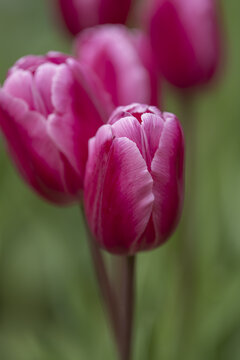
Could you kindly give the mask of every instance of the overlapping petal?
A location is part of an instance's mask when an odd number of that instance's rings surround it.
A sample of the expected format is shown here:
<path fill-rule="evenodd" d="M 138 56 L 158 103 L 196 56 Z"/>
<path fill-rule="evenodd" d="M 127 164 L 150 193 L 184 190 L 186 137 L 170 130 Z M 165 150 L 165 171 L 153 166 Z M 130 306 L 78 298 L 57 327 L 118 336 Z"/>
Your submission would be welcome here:
<path fill-rule="evenodd" d="M 114 110 L 110 117 L 108 121 L 109 124 L 113 124 L 119 120 L 124 117 L 127 117 L 133 115 L 141 124 L 142 118 L 142 114 L 147 113 L 151 113 L 157 115 L 161 117 L 162 113 L 157 107 L 144 104 L 142 104 L 135 103 L 125 106 L 120 106 Z"/>
<path fill-rule="evenodd" d="M 84 173 L 88 154 L 88 141 L 96 132 L 98 128 L 106 122 L 111 111 L 112 105 L 107 96 L 105 98 L 104 90 L 99 88 L 97 82 L 92 78 L 92 74 L 84 67 L 72 61 L 71 66 L 64 65 L 60 65 L 53 81 L 52 94 L 53 104 L 57 112 L 51 115 L 48 120 L 48 132 L 58 148 L 69 160 L 74 169 L 81 177 L 83 182 Z"/>
<path fill-rule="evenodd" d="M 65 196 L 67 184 L 64 183 L 64 167 L 58 152 L 51 140 L 47 135 L 46 130 L 46 120 L 38 113 L 33 111 L 29 111 L 26 105 L 22 100 L 14 98 L 2 90 L 0 90 L 0 125 L 8 143 L 9 150 L 21 174 L 32 187 L 49 200 L 59 203 L 64 203 L 70 201 L 69 196 Z"/>
<path fill-rule="evenodd" d="M 101 133 L 99 130 L 91 145 L 93 151 L 90 151 L 85 182 L 85 200 L 86 212 L 89 219 L 93 233 L 98 234 L 98 240 L 103 247 L 107 248 L 110 252 L 119 253 L 130 254 L 135 251 L 134 247 L 137 241 L 143 233 L 149 220 L 151 214 L 154 197 L 152 191 L 153 182 L 146 165 L 135 143 L 125 137 L 114 138 L 111 132 L 111 145 L 106 141 L 100 146 L 95 144 L 95 140 L 99 144 Z M 111 126 L 107 125 L 109 135 L 111 130 Z M 90 198 L 94 199 L 94 204 L 89 200 Z M 94 162 L 94 158 L 101 160 L 96 162 Z"/>
<path fill-rule="evenodd" d="M 30 110 L 34 110 L 35 106 L 34 105 L 34 101 L 32 92 L 33 82 L 32 74 L 27 71 L 22 70 L 18 70 L 10 75 L 6 80 L 4 86 L 5 91 L 10 94 L 14 97 L 19 98 L 25 101 Z"/>
<path fill-rule="evenodd" d="M 54 64 L 50 63 L 46 63 L 42 65 L 37 68 L 34 78 L 34 82 L 35 86 L 41 97 L 44 104 L 46 116 L 54 111 L 54 109 L 52 99 L 52 85 L 53 79 L 56 73 L 58 66 Z"/>
<path fill-rule="evenodd" d="M 183 172 L 184 166 L 184 151 L 183 136 L 181 128 L 175 116 L 168 114 L 164 114 L 165 118 L 164 128 L 163 128 L 158 149 L 156 152 L 151 165 L 151 173 L 154 183 L 153 188 L 153 192 L 155 199 L 153 207 L 153 220 L 156 237 L 156 246 L 166 240 L 173 231 L 179 219 L 182 207 L 184 190 L 183 188 L 184 176 Z"/>

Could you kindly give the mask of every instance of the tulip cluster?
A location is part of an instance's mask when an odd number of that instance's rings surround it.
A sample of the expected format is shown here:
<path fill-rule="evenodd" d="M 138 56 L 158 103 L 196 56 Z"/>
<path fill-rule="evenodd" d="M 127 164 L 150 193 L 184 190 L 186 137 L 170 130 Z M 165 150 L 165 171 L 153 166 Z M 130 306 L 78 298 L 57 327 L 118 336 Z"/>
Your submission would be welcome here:
<path fill-rule="evenodd" d="M 122 360 L 130 360 L 134 270 L 134 255 L 140 251 L 153 249 L 161 245 L 171 236 L 181 217 L 184 195 L 184 136 L 180 122 L 175 115 L 162 110 L 159 80 L 163 78 L 180 89 L 192 89 L 200 85 L 208 83 L 215 73 L 220 61 L 220 33 L 217 11 L 216 0 L 143 0 L 143 29 L 129 29 L 125 26 L 133 1 L 129 0 L 53 0 L 69 32 L 75 36 L 73 56 L 55 52 L 42 56 L 29 55 L 20 59 L 9 70 L 5 81 L 0 90 L 0 129 L 5 139 L 9 153 L 19 172 L 28 185 L 46 200 L 56 205 L 66 205 L 83 202 L 86 220 L 91 234 L 89 238 L 98 279 L 117 341 L 120 356 Z M 123 306 L 113 298 L 116 294 L 99 247 L 113 254 L 125 256 L 125 267 L 121 275 Z"/>
<path fill-rule="evenodd" d="M 28 184 L 46 199 L 57 204 L 65 204 L 80 200 L 83 187 L 87 219 L 91 229 L 100 245 L 111 252 L 129 254 L 142 250 L 153 248 L 164 242 L 176 226 L 181 211 L 183 196 L 183 138 L 180 124 L 174 115 L 164 113 L 152 106 L 135 104 L 117 108 L 109 118 L 113 107 L 110 96 L 104 89 L 100 80 L 85 62 L 79 62 L 72 58 L 59 53 L 50 53 L 45 56 L 28 56 L 19 60 L 9 71 L 7 78 L 0 92 L 0 125 L 8 144 L 9 151 L 19 171 Z M 88 154 L 88 140 L 95 135 L 89 142 L 89 157 Z"/>
<path fill-rule="evenodd" d="M 215 0 L 154 0 L 144 5 L 144 20 L 147 34 L 139 30 L 131 30 L 118 23 L 125 23 L 131 6 L 131 0 L 58 0 L 57 3 L 69 30 L 75 35 L 82 31 L 76 38 L 74 45 L 75 57 L 50 51 L 46 56 L 27 56 L 19 60 L 9 71 L 0 92 L 0 127 L 5 137 L 10 154 L 20 173 L 27 183 L 44 198 L 56 204 L 67 204 L 79 201 L 84 197 L 86 215 L 90 228 L 100 246 L 113 253 L 129 255 L 141 250 L 151 249 L 163 243 L 174 230 L 181 214 L 183 200 L 184 158 L 184 142 L 180 123 L 174 115 L 158 110 L 159 102 L 159 74 L 163 75 L 169 82 L 181 88 L 188 88 L 208 82 L 213 75 L 219 62 L 220 48 L 219 32 Z M 99 25 L 89 29 L 84 28 Z"/>

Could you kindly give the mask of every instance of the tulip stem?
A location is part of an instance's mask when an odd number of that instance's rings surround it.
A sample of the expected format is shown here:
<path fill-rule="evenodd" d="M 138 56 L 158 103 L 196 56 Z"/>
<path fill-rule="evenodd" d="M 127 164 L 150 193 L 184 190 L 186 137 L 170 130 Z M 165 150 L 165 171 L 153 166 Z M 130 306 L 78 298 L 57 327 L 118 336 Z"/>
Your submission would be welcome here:
<path fill-rule="evenodd" d="M 180 266 L 182 270 L 181 276 L 182 278 L 180 291 L 183 295 L 182 302 L 182 322 L 180 330 L 183 338 L 180 339 L 180 347 L 187 343 L 183 340 L 191 336 L 194 318 L 193 320 L 194 309 L 196 274 L 196 244 L 194 244 L 195 234 L 195 205 L 196 183 L 197 146 L 197 120 L 194 113 L 194 99 L 192 94 L 187 93 L 182 96 L 182 116 L 184 120 L 183 126 L 184 125 L 186 148 L 186 182 L 185 203 L 184 207 L 182 225 L 180 229 L 180 234 L 181 238 L 180 245 Z M 180 351 L 183 355 L 183 350 Z"/>
<path fill-rule="evenodd" d="M 95 240 L 92 235 L 87 224 L 83 208 L 81 207 L 85 224 L 87 232 L 89 245 L 96 276 L 99 286 L 100 291 L 109 317 L 110 322 L 119 352 L 121 352 L 120 337 L 121 337 L 120 332 L 119 326 L 120 320 L 119 316 L 120 316 L 118 309 L 116 298 L 108 275 L 103 256 L 102 257 L 101 251 Z"/>
<path fill-rule="evenodd" d="M 123 268 L 123 292 L 122 296 L 123 301 L 121 303 L 121 308 L 120 308 L 122 324 L 121 337 L 121 360 L 130 360 L 132 353 L 132 344 L 133 322 L 134 307 L 135 297 L 135 256 L 129 256 L 124 258 L 125 262 L 125 266 Z"/>
<path fill-rule="evenodd" d="M 111 286 L 104 262 L 101 251 L 92 236 L 89 236 L 90 242 L 89 240 L 90 245 L 91 253 L 95 269 L 95 271 L 99 286 L 101 293 L 107 309 L 112 327 L 115 337 L 118 343 L 119 333 L 118 328 L 119 318 L 115 296 L 115 295 Z"/>
<path fill-rule="evenodd" d="M 131 360 L 132 346 L 133 318 L 135 294 L 135 256 L 122 257 L 121 274 L 122 281 L 121 286 L 121 292 L 118 293 L 119 298 L 119 302 L 117 302 L 116 293 L 117 293 L 111 283 L 109 275 L 100 249 L 92 235 L 87 224 L 83 208 L 82 209 L 83 217 L 85 222 L 88 236 L 88 240 L 91 252 L 92 259 L 101 294 L 107 311 L 115 338 L 119 353 L 120 360 Z M 117 281 L 117 287 L 119 284 Z"/>

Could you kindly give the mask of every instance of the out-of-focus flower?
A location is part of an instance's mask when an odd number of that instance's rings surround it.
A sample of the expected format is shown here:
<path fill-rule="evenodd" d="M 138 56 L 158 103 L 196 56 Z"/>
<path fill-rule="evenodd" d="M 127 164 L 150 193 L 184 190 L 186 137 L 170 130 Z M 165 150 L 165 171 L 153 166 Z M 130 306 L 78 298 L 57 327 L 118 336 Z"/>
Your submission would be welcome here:
<path fill-rule="evenodd" d="M 220 33 L 216 0 L 153 0 L 144 10 L 143 16 L 145 20 L 151 40 L 152 45 L 159 69 L 168 81 L 174 85 L 181 88 L 186 88 L 206 83 L 212 78 L 218 66 L 220 58 Z"/>
<path fill-rule="evenodd" d="M 112 109 L 108 98 L 95 77 L 86 67 L 80 64 L 74 59 L 61 54 L 52 52 L 44 56 L 27 56 L 19 60 L 9 71 L 8 76 L 3 86 L 0 90 L 0 127 L 6 139 L 10 154 L 22 176 L 31 187 L 48 200 L 58 204 L 65 204 L 78 199 L 82 187 L 88 150 L 88 139 L 94 135 L 99 126 L 106 122 Z"/>
<path fill-rule="evenodd" d="M 121 254 L 133 254 L 137 251 L 151 249 L 161 245 L 171 234 L 177 225 L 182 209 L 184 186 L 184 143 L 183 134 L 180 123 L 174 115 L 169 113 L 163 113 L 155 107 L 145 105 L 133 104 L 125 107 L 119 107 L 113 114 L 107 124 L 102 126 L 97 132 L 95 137 L 89 140 L 89 155 L 86 170 L 84 193 L 85 209 L 87 219 L 91 230 L 100 246 L 112 253 Z"/>
<path fill-rule="evenodd" d="M 100 24 L 119 24 L 117 23 L 125 24 L 131 7 L 132 0 L 54 0 L 56 3 L 56 5 L 59 9 L 63 20 L 66 26 L 71 33 L 75 35 L 85 28 L 94 26 Z"/>
<path fill-rule="evenodd" d="M 99 78 L 107 91 L 110 95 L 115 106 L 123 105 L 127 105 L 133 102 L 146 103 L 153 105 L 158 105 L 158 83 L 156 67 L 153 58 L 151 46 L 147 37 L 141 31 L 133 30 L 129 30 L 122 25 L 103 25 L 91 29 L 87 29 L 78 36 L 75 47 L 77 58 L 91 68 Z"/>

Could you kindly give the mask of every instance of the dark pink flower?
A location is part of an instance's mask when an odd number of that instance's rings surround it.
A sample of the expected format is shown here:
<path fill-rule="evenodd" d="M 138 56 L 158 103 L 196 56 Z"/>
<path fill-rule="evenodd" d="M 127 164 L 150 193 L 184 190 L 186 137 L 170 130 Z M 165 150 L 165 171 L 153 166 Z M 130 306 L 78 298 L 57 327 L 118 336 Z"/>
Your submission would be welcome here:
<path fill-rule="evenodd" d="M 55 0 L 66 26 L 71 33 L 75 35 L 85 28 L 94 26 L 100 24 L 104 24 L 109 23 L 114 24 L 120 23 L 124 24 L 126 22 L 131 6 L 132 0 Z"/>
<path fill-rule="evenodd" d="M 75 47 L 76 49 L 77 58 L 91 68 L 99 78 L 107 91 L 110 95 L 115 106 L 127 105 L 133 102 L 146 103 L 153 105 L 158 105 L 158 83 L 156 67 L 154 62 L 150 43 L 148 39 L 141 31 L 135 30 L 129 30 L 122 25 L 103 25 L 91 29 L 87 29 L 78 36 Z"/>
<path fill-rule="evenodd" d="M 107 124 L 102 126 L 97 132 L 96 136 L 89 141 L 89 155 L 86 170 L 84 196 L 86 216 L 91 230 L 100 246 L 112 253 L 121 254 L 132 254 L 138 251 L 155 248 L 163 243 L 171 234 L 177 225 L 182 209 L 184 186 L 184 140 L 180 123 L 174 115 L 169 113 L 163 113 L 155 107 L 145 105 L 133 104 L 125 107 L 119 107 L 113 114 Z"/>
<path fill-rule="evenodd" d="M 182 88 L 186 88 L 206 83 L 212 78 L 218 66 L 220 57 L 220 38 L 217 5 L 215 0 L 153 0 L 148 10 L 144 8 L 144 14 L 156 59 L 161 72 L 169 82 L 178 87 Z"/>
<path fill-rule="evenodd" d="M 0 90 L 0 127 L 6 139 L 10 153 L 21 174 L 30 186 L 47 199 L 58 204 L 64 204 L 78 199 L 82 187 L 88 150 L 87 148 L 88 140 L 107 119 L 112 107 L 99 83 L 86 67 L 80 64 L 74 59 L 61 54 L 52 52 L 44 56 L 28 56 L 21 59 L 9 70 L 8 76 L 3 86 Z"/>

